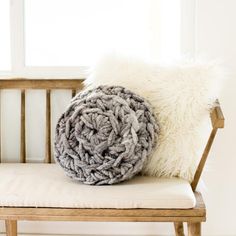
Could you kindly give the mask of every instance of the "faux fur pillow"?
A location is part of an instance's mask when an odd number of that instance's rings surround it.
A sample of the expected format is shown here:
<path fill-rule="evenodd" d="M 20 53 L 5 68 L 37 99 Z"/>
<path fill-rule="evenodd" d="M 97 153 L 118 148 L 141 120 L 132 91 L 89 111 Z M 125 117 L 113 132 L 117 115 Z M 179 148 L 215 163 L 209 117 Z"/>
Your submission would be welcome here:
<path fill-rule="evenodd" d="M 205 140 L 205 126 L 206 122 L 209 118 L 209 110 L 214 106 L 214 102 L 218 95 L 220 80 L 222 77 L 221 69 L 214 65 L 210 64 L 187 64 L 170 67 L 163 67 L 155 65 L 151 65 L 137 60 L 115 56 L 109 56 L 101 60 L 86 80 L 85 85 L 91 88 L 100 85 L 119 85 L 128 88 L 147 99 L 152 104 L 156 116 L 160 125 L 159 141 L 156 149 L 143 170 L 143 174 L 161 177 L 162 176 L 169 177 L 174 176 L 181 177 L 190 181 L 192 180 L 196 167 L 199 161 Z"/>

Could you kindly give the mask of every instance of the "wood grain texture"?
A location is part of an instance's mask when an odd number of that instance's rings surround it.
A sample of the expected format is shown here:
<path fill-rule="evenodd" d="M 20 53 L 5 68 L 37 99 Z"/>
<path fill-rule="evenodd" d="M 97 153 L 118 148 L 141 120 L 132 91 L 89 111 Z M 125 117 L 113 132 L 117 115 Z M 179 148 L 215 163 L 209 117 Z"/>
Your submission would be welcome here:
<path fill-rule="evenodd" d="M 25 90 L 22 90 L 21 93 L 21 122 L 20 139 L 21 143 L 20 144 L 20 161 L 21 163 L 25 163 L 26 161 L 26 142 L 25 125 Z"/>
<path fill-rule="evenodd" d="M 5 220 L 6 234 L 6 236 L 17 236 L 17 221 L 15 220 Z"/>
<path fill-rule="evenodd" d="M 224 128 L 225 119 L 221 108 L 220 105 L 219 101 L 217 99 L 216 104 L 217 106 L 212 110 L 210 115 L 212 124 L 213 129 L 214 128 Z"/>
<path fill-rule="evenodd" d="M 175 235 L 178 236 L 184 236 L 184 229 L 183 222 L 174 222 Z"/>
<path fill-rule="evenodd" d="M 0 89 L 46 89 L 50 90 L 55 89 L 76 89 L 81 90 L 83 87 L 83 79 L 32 79 L 18 78 L 14 78 L 12 79 L 1 79 L 0 82 Z"/>
<path fill-rule="evenodd" d="M 125 217 L 121 216 L 121 217 L 117 216 L 115 217 L 97 216 L 98 217 L 92 216 L 79 216 L 81 215 L 73 216 L 63 216 L 59 215 L 59 214 L 54 216 L 48 215 L 49 216 L 41 215 L 30 215 L 24 214 L 22 215 L 12 215 L 5 218 L 4 219 L 18 220 L 37 221 L 69 221 L 100 222 L 175 222 L 179 221 L 180 222 L 201 222 L 206 220 L 205 218 L 201 217 L 173 217 L 169 216 L 165 217 Z M 2 215 L 0 219 L 3 219 Z"/>
<path fill-rule="evenodd" d="M 197 185 L 199 181 L 208 156 L 212 145 L 216 134 L 217 132 L 217 128 L 213 128 L 211 132 L 210 136 L 206 145 L 202 156 L 195 173 L 193 180 L 191 184 L 191 186 L 194 192 L 196 189 Z"/>
<path fill-rule="evenodd" d="M 209 155 L 210 150 L 217 132 L 218 128 L 224 128 L 225 119 L 221 108 L 218 100 L 216 100 L 216 104 L 217 106 L 212 110 L 210 115 L 212 126 L 212 130 L 209 137 L 208 141 L 206 145 L 199 163 L 196 170 L 193 180 L 191 184 L 193 191 L 195 191 L 198 183 L 200 179 L 202 173 L 207 159 Z"/>
<path fill-rule="evenodd" d="M 75 90 L 77 89 L 73 89 L 72 92 L 72 98 L 75 96 L 77 91 Z"/>
<path fill-rule="evenodd" d="M 188 236 L 201 236 L 201 223 L 199 222 L 188 222 Z"/>
<path fill-rule="evenodd" d="M 46 129 L 45 146 L 45 163 L 51 163 L 51 92 L 50 90 L 46 90 Z"/>
<path fill-rule="evenodd" d="M 15 78 L 10 79 L 0 79 L 0 89 L 20 89 L 21 91 L 21 139 L 20 137 L 21 142 L 20 147 L 20 162 L 25 163 L 26 161 L 26 145 L 25 122 L 25 89 L 45 89 L 46 91 L 46 139 L 45 144 L 46 148 L 45 155 L 45 162 L 50 163 L 51 161 L 51 107 L 51 103 L 50 99 L 51 95 L 50 89 L 71 89 L 73 97 L 75 95 L 77 90 L 81 90 L 83 87 L 82 83 L 84 79 L 35 79 Z"/>
<path fill-rule="evenodd" d="M 2 112 L 1 114 L 2 111 L 1 110 L 2 110 L 1 105 L 1 89 L 0 91 L 0 164 L 2 160 L 2 134 L 1 136 L 2 132 L 1 133 L 2 129 L 1 125 L 2 125 L 1 119 L 2 115 L 1 117 Z"/>

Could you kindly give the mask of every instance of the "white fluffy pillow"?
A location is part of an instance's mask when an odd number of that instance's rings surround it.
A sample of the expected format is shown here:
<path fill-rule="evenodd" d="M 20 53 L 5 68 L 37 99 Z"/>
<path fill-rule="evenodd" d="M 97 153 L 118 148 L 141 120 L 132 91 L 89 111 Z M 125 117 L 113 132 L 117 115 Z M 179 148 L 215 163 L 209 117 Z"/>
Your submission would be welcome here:
<path fill-rule="evenodd" d="M 119 85 L 127 88 L 148 99 L 154 108 L 155 113 L 160 125 L 160 134 L 157 147 L 143 170 L 143 174 L 161 177 L 162 176 L 168 177 L 177 176 L 191 181 L 194 175 L 195 170 L 201 156 L 205 134 L 205 126 L 206 122 L 209 118 L 209 110 L 214 106 L 214 102 L 218 95 L 220 84 L 220 80 L 222 77 L 221 69 L 214 65 L 210 64 L 190 64 L 178 65 L 170 67 L 163 67 L 155 65 L 151 65 L 141 61 L 129 58 L 124 58 L 114 55 L 105 58 L 98 63 L 96 67 L 92 70 L 90 76 L 85 80 L 85 85 L 91 88 L 100 85 Z"/>

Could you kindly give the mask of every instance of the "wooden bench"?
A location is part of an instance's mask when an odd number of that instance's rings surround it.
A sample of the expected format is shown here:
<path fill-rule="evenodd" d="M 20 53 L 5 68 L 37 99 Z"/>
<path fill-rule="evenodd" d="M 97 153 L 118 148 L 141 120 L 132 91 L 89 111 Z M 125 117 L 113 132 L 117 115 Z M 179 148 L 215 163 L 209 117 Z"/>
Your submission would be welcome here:
<path fill-rule="evenodd" d="M 196 199 L 196 204 L 194 208 L 188 209 L 148 209 L 142 208 L 120 209 L 111 208 L 107 209 L 70 208 L 52 207 L 36 207 L 8 206 L 0 205 L 0 219 L 5 221 L 7 236 L 13 236 L 17 235 L 17 221 L 24 220 L 33 221 L 31 220 L 42 221 L 90 221 L 123 222 L 173 222 L 177 236 L 184 236 L 183 222 L 187 222 L 188 226 L 188 235 L 193 236 L 197 236 L 201 235 L 201 222 L 206 221 L 206 209 L 201 194 L 195 191 L 203 170 L 204 165 L 215 137 L 217 130 L 224 127 L 224 117 L 218 102 L 218 106 L 210 114 L 212 126 L 212 130 L 210 136 L 206 145 L 191 185 L 192 191 L 194 192 Z M 42 89 L 46 90 L 46 117 L 45 156 L 44 163 L 52 163 L 51 138 L 51 90 L 62 89 L 68 89 L 72 91 L 72 98 L 76 93 L 76 92 L 82 89 L 82 80 L 72 79 L 58 79 L 54 80 L 48 79 L 39 79 L 35 80 L 27 79 L 0 80 L 0 90 L 5 89 L 21 89 L 21 129 L 20 134 L 21 138 L 20 149 L 20 163 L 26 163 L 26 140 L 25 109 L 25 102 L 26 90 L 37 89 Z"/>

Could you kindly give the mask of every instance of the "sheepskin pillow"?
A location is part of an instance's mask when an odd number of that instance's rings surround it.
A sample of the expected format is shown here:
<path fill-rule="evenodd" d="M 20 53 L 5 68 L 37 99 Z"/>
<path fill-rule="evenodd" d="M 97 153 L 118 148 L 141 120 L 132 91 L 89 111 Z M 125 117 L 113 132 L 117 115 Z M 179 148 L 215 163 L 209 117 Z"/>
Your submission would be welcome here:
<path fill-rule="evenodd" d="M 169 67 L 160 66 L 148 64 L 138 60 L 113 55 L 105 58 L 92 70 L 90 75 L 85 81 L 85 85 L 91 88 L 102 84 L 107 85 L 120 85 L 124 86 L 150 101 L 154 109 L 155 114 L 160 125 L 160 133 L 157 146 L 149 160 L 145 165 L 142 172 L 143 174 L 161 177 L 161 176 L 168 177 L 181 177 L 190 181 L 192 180 L 205 142 L 205 127 L 206 122 L 209 118 L 209 111 L 215 104 L 215 100 L 218 95 L 219 86 L 219 82 L 222 77 L 221 69 L 212 64 L 195 64 L 191 63 Z"/>
<path fill-rule="evenodd" d="M 70 177 L 86 184 L 94 185 L 113 184 L 129 179 L 142 170 L 144 164 L 151 153 L 156 141 L 158 126 L 151 109 L 148 103 L 141 97 L 123 87 L 117 86 L 101 86 L 90 90 L 81 92 L 74 98 L 66 111 L 61 116 L 56 127 L 55 148 L 55 159 Z"/>

